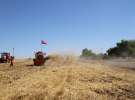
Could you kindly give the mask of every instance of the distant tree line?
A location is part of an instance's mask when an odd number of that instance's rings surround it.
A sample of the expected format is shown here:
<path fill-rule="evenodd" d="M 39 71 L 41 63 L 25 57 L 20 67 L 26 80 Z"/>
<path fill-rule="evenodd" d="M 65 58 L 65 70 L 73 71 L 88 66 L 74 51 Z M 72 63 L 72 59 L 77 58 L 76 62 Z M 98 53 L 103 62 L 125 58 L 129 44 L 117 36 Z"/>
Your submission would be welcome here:
<path fill-rule="evenodd" d="M 86 48 L 82 50 L 82 52 L 81 57 L 92 58 L 102 58 L 104 54 L 101 53 L 99 54 L 94 53 L 92 50 Z"/>
<path fill-rule="evenodd" d="M 116 43 L 116 46 L 112 48 L 109 48 L 106 52 L 105 54 L 96 54 L 93 52 L 91 51 L 93 50 L 88 50 L 87 48 L 83 49 L 82 52 L 81 56 L 84 57 L 96 56 L 105 57 L 135 57 L 135 40 L 121 40 L 121 42 Z"/>

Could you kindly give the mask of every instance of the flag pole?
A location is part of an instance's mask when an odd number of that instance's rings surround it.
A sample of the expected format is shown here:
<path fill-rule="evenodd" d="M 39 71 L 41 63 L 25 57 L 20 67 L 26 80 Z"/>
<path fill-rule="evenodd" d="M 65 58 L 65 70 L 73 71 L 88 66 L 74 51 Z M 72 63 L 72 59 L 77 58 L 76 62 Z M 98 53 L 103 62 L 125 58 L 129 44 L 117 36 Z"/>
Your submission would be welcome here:
<path fill-rule="evenodd" d="M 40 45 L 41 47 L 41 52 L 42 50 L 42 42 Z"/>
<path fill-rule="evenodd" d="M 13 49 L 13 57 L 14 55 L 14 47 Z"/>
<path fill-rule="evenodd" d="M 42 45 L 45 44 L 43 45 L 47 44 L 47 42 L 42 40 L 41 41 L 41 52 L 42 50 Z"/>

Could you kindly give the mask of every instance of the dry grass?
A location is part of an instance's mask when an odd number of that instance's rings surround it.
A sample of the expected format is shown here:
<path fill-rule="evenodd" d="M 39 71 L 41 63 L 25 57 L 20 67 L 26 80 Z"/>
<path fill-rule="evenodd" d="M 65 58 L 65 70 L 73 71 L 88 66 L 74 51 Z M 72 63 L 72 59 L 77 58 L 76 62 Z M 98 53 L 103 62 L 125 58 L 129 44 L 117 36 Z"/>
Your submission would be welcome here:
<path fill-rule="evenodd" d="M 135 72 L 131 70 L 118 68 L 113 68 L 105 64 L 104 61 L 85 62 L 81 62 L 76 59 L 76 58 L 71 56 L 67 56 L 51 55 L 51 59 L 50 60 L 46 62 L 45 66 L 40 67 L 32 66 L 32 62 L 31 60 L 23 61 L 16 62 L 16 65 L 12 68 L 10 68 L 8 64 L 0 64 L 0 100 L 126 100 L 124 99 L 134 100 L 135 98 Z"/>

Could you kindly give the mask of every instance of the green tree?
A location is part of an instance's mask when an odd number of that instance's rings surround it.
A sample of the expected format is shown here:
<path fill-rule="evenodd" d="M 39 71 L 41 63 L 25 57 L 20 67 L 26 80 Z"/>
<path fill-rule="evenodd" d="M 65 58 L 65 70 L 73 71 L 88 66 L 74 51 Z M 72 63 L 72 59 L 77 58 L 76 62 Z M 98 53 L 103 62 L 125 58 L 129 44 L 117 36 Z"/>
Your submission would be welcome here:
<path fill-rule="evenodd" d="M 121 57 L 135 57 L 135 40 L 122 40 L 121 42 L 117 43 L 116 47 L 110 48 L 108 51 L 107 49 L 108 56 L 112 56 Z"/>
<path fill-rule="evenodd" d="M 86 48 L 82 50 L 82 52 L 81 56 L 86 57 L 94 56 L 95 54 L 91 51 L 93 50 L 89 50 Z"/>

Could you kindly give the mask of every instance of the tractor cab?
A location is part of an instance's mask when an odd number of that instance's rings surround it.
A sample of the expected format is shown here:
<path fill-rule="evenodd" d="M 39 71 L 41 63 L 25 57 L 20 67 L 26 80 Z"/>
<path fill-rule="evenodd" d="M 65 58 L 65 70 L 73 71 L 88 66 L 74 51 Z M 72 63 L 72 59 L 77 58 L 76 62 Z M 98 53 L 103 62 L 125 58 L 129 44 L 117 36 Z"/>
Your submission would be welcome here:
<path fill-rule="evenodd" d="M 46 54 L 41 51 L 39 51 L 35 53 L 35 59 L 33 59 L 34 63 L 35 66 L 39 66 L 44 65 L 45 61 L 45 56 Z"/>
<path fill-rule="evenodd" d="M 11 62 L 10 61 L 11 58 L 10 53 L 4 52 L 2 53 L 1 54 L 0 62 L 3 63 Z"/>

